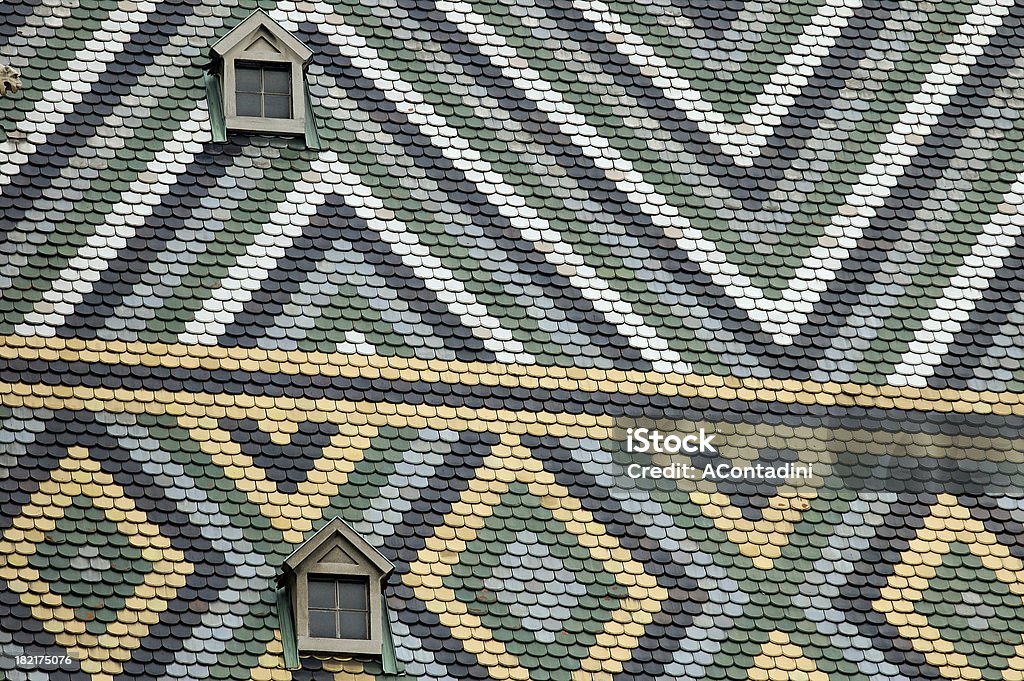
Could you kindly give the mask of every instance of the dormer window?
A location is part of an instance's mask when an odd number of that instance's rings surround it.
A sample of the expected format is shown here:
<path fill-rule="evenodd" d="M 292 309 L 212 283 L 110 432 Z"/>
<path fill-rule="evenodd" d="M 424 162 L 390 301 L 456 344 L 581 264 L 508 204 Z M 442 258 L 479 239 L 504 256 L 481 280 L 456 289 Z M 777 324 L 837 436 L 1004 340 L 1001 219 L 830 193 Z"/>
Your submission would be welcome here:
<path fill-rule="evenodd" d="M 227 130 L 270 133 L 306 133 L 307 106 L 305 94 L 304 67 L 313 52 L 259 9 L 213 45 L 212 50 L 220 66 L 218 104 L 223 106 L 224 124 Z"/>
<path fill-rule="evenodd" d="M 340 519 L 335 518 L 286 559 L 284 580 L 289 593 L 298 653 L 381 655 L 385 634 L 386 619 L 382 597 L 382 581 L 393 569 L 392 564 Z"/>

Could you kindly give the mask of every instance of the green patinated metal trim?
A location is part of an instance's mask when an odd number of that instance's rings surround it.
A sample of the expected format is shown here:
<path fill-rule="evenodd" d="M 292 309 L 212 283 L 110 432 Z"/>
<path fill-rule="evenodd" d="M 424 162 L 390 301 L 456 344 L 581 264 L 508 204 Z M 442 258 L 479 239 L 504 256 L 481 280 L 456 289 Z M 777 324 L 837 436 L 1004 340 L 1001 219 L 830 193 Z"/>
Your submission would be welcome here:
<path fill-rule="evenodd" d="M 305 109 L 305 140 L 307 148 L 319 151 L 323 149 L 322 143 L 318 131 L 317 121 L 313 109 L 312 102 L 309 91 L 308 82 L 304 82 L 303 87 L 303 97 Z"/>
<path fill-rule="evenodd" d="M 285 665 L 289 669 L 298 669 L 300 666 L 294 616 L 292 611 L 290 595 L 287 588 L 283 587 L 277 590 L 277 599 L 278 615 Z"/>
<path fill-rule="evenodd" d="M 227 133 L 222 95 L 222 86 L 220 76 L 213 74 L 206 74 L 205 79 L 210 122 L 211 122 L 212 141 L 216 143 L 223 143 L 227 141 Z"/>
<path fill-rule="evenodd" d="M 395 651 L 395 647 L 386 598 L 381 594 L 380 604 L 381 602 L 382 636 L 382 669 L 385 674 L 398 674 L 403 671 L 400 667 Z"/>
<path fill-rule="evenodd" d="M 292 610 L 290 594 L 287 587 L 283 587 L 277 590 L 277 599 L 278 617 L 285 664 L 287 669 L 299 669 L 300 665 L 294 614 Z M 381 596 L 382 643 L 381 664 L 382 673 L 387 676 L 400 675 L 396 676 L 405 679 L 403 665 L 398 661 L 386 598 Z"/>

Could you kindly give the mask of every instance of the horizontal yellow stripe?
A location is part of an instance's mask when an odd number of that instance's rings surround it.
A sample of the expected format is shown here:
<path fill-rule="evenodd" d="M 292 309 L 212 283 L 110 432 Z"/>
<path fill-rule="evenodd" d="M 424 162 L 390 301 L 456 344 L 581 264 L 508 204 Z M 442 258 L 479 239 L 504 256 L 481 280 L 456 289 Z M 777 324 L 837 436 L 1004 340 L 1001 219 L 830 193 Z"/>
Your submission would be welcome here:
<path fill-rule="evenodd" d="M 744 378 L 724 376 L 455 361 L 413 359 L 370 355 L 273 350 L 214 346 L 12 336 L 0 337 L 0 359 L 88 362 L 132 366 L 260 372 L 276 374 L 432 382 L 460 384 L 669 396 L 831 406 L 854 406 L 965 413 L 1024 414 L 1024 395 L 1019 393 L 884 386 L 850 383 Z"/>
<path fill-rule="evenodd" d="M 255 418 L 268 429 L 274 425 L 309 421 L 342 423 L 350 425 L 433 427 L 488 432 L 608 438 L 615 425 L 612 417 L 560 412 L 531 412 L 467 407 L 432 406 L 420 404 L 352 401 L 187 392 L 159 391 L 0 383 L 0 404 L 13 408 L 17 407 L 160 414 L 175 416 L 184 428 L 211 427 L 219 418 Z"/>

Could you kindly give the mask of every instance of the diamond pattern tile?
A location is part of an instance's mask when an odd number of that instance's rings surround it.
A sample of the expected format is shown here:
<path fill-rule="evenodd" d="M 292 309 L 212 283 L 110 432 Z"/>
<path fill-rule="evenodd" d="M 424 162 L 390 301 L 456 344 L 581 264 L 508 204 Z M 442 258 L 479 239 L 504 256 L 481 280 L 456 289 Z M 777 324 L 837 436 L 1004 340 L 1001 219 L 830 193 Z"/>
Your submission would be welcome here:
<path fill-rule="evenodd" d="M 966 675 L 984 679 L 996 670 L 1013 675 L 1024 671 L 1024 640 L 1016 617 L 1011 615 L 1011 623 L 995 617 L 1011 614 L 1024 594 L 1024 564 L 953 499 L 941 497 L 932 514 L 927 517 L 917 537 L 913 539 L 882 593 L 884 598 L 898 596 L 878 603 L 877 608 L 886 614 L 887 620 L 909 639 L 918 651 L 947 678 L 961 678 Z"/>
<path fill-rule="evenodd" d="M 72 447 L 52 478 L 43 482 L 20 516 L 14 518 L 0 541 L 0 569 L 8 572 L 7 585 L 62 647 L 81 661 L 81 669 L 96 679 L 112 679 L 124 670 L 123 662 L 130 658 L 193 571 L 194 567 L 125 495 L 123 490 L 91 459 L 86 449 Z"/>
<path fill-rule="evenodd" d="M 652 0 L 195 0 L 185 3 L 28 0 L 0 5 L 0 678 L 186 681 L 670 681 L 1024 681 L 1024 215 L 1024 5 L 1019 0 L 727 2 Z M 384 659 L 306 655 L 289 667 L 276 598 L 282 561 L 333 517 L 341 517 L 397 566 L 385 589 L 398 673 Z M 313 51 L 304 76 L 317 136 L 218 132 L 218 109 L 209 98 L 210 45 L 259 9 Z M 809 484 L 628 477 L 627 466 L 814 464 Z M 622 452 L 622 430 L 647 418 L 717 433 L 717 452 L 655 457 Z M 29 668 L 20 658 L 61 657 Z"/>

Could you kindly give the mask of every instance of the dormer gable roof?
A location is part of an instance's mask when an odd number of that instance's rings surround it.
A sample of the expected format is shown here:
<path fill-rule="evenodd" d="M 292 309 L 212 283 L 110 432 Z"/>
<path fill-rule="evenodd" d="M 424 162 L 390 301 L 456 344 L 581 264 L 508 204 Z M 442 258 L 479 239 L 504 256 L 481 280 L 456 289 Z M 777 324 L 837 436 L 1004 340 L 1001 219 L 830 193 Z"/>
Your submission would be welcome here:
<path fill-rule="evenodd" d="M 264 32 L 277 39 L 278 43 L 291 53 L 281 55 L 282 59 L 294 58 L 305 64 L 310 58 L 313 52 L 309 48 L 281 26 L 262 10 L 257 10 L 211 46 L 211 50 L 218 56 L 223 58 L 234 50 L 263 52 L 278 51 L 271 41 L 266 41 L 266 35 L 260 35 Z"/>
<path fill-rule="evenodd" d="M 377 568 L 383 577 L 393 571 L 394 565 L 340 518 L 334 518 L 285 559 L 284 564 L 286 572 L 295 572 L 309 559 L 320 552 L 320 548 L 326 548 L 330 551 L 338 550 L 345 555 L 345 559 L 336 562 L 348 562 L 353 561 Z M 333 542 L 338 546 L 333 548 L 328 545 Z"/>

